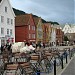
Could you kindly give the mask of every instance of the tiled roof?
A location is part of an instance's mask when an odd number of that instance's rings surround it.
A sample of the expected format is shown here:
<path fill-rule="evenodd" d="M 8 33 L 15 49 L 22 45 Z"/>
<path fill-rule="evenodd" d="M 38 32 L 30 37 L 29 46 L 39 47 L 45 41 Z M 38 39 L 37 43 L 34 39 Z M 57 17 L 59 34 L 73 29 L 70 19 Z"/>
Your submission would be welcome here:
<path fill-rule="evenodd" d="M 1 3 L 2 0 L 0 0 Z"/>
<path fill-rule="evenodd" d="M 16 26 L 28 25 L 29 20 L 30 18 L 30 14 L 24 14 L 26 15 L 22 15 L 16 16 L 16 21 L 15 19 Z"/>

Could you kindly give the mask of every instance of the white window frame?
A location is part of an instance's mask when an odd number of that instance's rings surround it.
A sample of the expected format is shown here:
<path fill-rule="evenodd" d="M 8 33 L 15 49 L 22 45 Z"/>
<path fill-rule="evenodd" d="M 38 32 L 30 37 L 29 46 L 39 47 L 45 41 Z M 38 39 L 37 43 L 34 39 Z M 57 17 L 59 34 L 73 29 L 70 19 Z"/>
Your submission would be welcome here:
<path fill-rule="evenodd" d="M 10 35 L 12 35 L 12 29 L 10 29 Z"/>
<path fill-rule="evenodd" d="M 7 24 L 10 24 L 10 18 L 7 18 Z"/>
<path fill-rule="evenodd" d="M 34 29 L 35 31 L 35 27 L 34 25 Z"/>
<path fill-rule="evenodd" d="M 32 30 L 34 30 L 34 27 L 32 25 Z"/>
<path fill-rule="evenodd" d="M 13 24 L 13 19 L 11 19 L 11 24 Z"/>
<path fill-rule="evenodd" d="M 9 35 L 9 29 L 7 29 L 7 35 Z"/>
<path fill-rule="evenodd" d="M 4 35 L 4 28 L 1 28 L 1 35 Z"/>
<path fill-rule="evenodd" d="M 1 23 L 5 22 L 4 21 L 4 16 L 1 16 Z"/>
<path fill-rule="evenodd" d="M 35 26 L 32 26 L 32 30 L 35 30 Z"/>
<path fill-rule="evenodd" d="M 32 34 L 32 38 L 35 39 L 35 34 Z"/>
<path fill-rule="evenodd" d="M 30 29 L 30 24 L 29 26 L 29 31 Z"/>

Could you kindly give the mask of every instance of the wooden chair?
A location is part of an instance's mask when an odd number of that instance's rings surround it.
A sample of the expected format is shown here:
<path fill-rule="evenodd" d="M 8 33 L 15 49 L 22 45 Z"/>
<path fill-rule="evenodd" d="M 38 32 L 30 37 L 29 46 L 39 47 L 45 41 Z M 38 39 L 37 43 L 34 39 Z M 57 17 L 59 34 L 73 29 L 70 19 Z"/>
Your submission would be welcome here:
<path fill-rule="evenodd" d="M 8 74 L 13 75 L 21 75 L 21 72 L 19 68 L 18 64 L 11 63 L 7 63 L 6 65 L 5 63 L 5 70 L 4 68 L 5 72 L 4 70 L 4 75 L 10 75 Z"/>
<path fill-rule="evenodd" d="M 19 64 L 21 68 L 22 69 L 21 74 L 26 75 L 35 75 L 35 70 L 31 63 L 29 62 L 25 62 L 23 63 L 19 63 Z"/>

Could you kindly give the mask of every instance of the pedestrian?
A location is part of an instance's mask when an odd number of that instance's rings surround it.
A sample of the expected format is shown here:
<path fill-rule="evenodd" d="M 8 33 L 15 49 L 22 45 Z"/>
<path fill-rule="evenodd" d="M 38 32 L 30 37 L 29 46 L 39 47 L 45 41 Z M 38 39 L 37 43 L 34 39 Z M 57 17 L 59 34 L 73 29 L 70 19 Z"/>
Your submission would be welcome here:
<path fill-rule="evenodd" d="M 45 48 L 45 43 L 43 43 L 43 47 Z"/>
<path fill-rule="evenodd" d="M 1 55 L 3 52 L 4 46 L 2 44 L 1 47 Z"/>
<path fill-rule="evenodd" d="M 36 48 L 37 50 L 38 45 L 36 42 Z"/>

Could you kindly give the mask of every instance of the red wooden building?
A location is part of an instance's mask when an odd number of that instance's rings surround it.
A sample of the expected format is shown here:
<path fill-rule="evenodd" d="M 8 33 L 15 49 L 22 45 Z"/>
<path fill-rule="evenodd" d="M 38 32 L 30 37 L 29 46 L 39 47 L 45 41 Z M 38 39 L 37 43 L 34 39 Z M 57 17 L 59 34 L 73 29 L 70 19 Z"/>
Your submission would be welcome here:
<path fill-rule="evenodd" d="M 37 41 L 35 40 L 36 38 L 36 29 L 33 18 L 32 14 L 24 14 L 26 15 L 22 15 L 16 16 L 15 24 L 16 22 L 15 26 L 16 24 L 15 29 L 15 41 L 18 42 L 30 42 L 28 43 L 33 42 Z"/>

